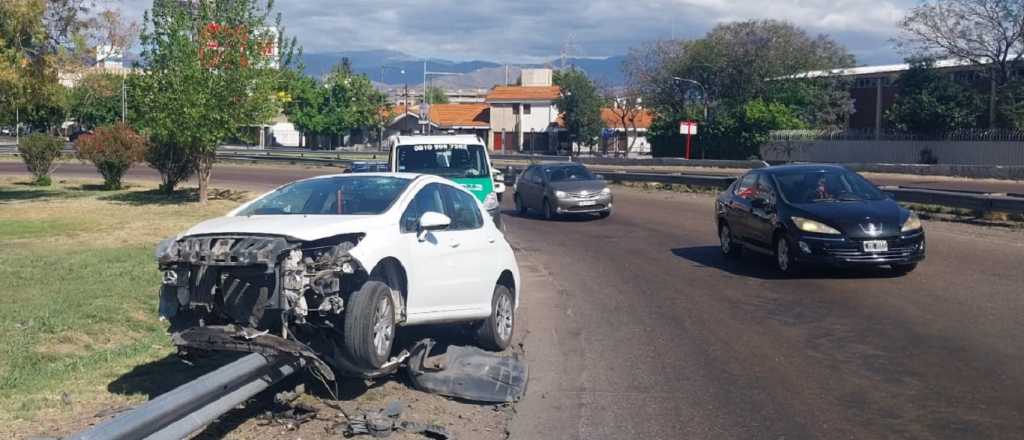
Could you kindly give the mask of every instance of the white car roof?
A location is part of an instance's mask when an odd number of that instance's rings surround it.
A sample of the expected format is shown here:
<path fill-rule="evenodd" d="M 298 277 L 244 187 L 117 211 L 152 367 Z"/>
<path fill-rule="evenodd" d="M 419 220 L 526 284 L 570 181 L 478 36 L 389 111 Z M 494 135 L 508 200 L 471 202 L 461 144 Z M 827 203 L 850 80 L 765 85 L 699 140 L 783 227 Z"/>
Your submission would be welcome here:
<path fill-rule="evenodd" d="M 407 135 L 398 137 L 394 145 L 426 145 L 449 144 L 460 144 L 483 145 L 482 139 L 475 135 Z"/>

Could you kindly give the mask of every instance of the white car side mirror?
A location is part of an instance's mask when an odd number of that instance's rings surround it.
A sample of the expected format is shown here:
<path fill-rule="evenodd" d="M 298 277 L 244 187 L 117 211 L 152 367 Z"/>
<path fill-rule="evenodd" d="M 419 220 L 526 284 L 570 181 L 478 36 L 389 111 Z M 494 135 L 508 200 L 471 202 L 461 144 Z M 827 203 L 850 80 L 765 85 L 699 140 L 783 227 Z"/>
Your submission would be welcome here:
<path fill-rule="evenodd" d="M 448 228 L 451 223 L 451 219 L 446 215 L 436 212 L 427 212 L 422 215 L 418 221 L 418 239 L 423 242 L 426 238 L 426 234 L 430 231 L 441 230 Z"/>

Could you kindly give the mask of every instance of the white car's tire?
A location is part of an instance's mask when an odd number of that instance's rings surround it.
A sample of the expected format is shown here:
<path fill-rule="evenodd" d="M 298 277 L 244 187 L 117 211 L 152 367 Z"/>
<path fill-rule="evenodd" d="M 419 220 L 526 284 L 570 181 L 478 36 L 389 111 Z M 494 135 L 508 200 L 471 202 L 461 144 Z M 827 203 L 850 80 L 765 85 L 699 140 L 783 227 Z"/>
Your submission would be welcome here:
<path fill-rule="evenodd" d="M 361 367 L 371 369 L 378 369 L 388 361 L 395 338 L 396 328 L 396 319 L 395 308 L 389 287 L 384 283 L 376 281 L 368 281 L 357 291 L 351 295 L 345 310 L 344 338 L 346 351 L 352 362 Z"/>
<path fill-rule="evenodd" d="M 498 351 L 506 349 L 511 343 L 515 327 L 515 299 L 510 289 L 503 285 L 497 285 L 493 294 L 491 312 L 490 316 L 478 325 L 476 338 L 478 343 L 481 347 L 489 350 Z"/>

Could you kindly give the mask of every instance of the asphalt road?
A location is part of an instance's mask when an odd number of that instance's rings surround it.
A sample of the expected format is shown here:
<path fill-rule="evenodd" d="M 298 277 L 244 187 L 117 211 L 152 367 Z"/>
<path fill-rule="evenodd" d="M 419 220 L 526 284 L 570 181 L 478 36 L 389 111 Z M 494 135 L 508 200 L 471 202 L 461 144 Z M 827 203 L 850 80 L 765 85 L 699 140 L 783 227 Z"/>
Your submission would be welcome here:
<path fill-rule="evenodd" d="M 650 439 L 965 439 L 1020 438 L 1024 430 L 1024 306 L 1020 261 L 1024 261 L 1024 233 L 948 223 L 926 223 L 930 255 L 915 273 L 896 279 L 884 270 L 849 273 L 819 271 L 798 279 L 779 279 L 766 257 L 748 256 L 734 263 L 719 256 L 712 218 L 712 197 L 696 195 L 616 189 L 616 212 L 606 220 L 549 222 L 533 218 L 506 217 L 507 234 L 520 250 L 522 271 L 530 277 L 524 289 L 525 347 L 532 374 L 528 397 L 518 405 L 511 438 Z"/>
<path fill-rule="evenodd" d="M 616 188 L 616 212 L 607 220 L 550 222 L 507 215 L 507 235 L 519 251 L 524 280 L 521 329 L 532 376 L 527 398 L 518 405 L 510 430 L 514 439 L 640 439 L 886 439 L 890 438 L 961 439 L 1020 438 L 1024 429 L 1024 299 L 1020 294 L 1024 285 L 1024 233 L 962 224 L 926 222 L 930 255 L 916 272 L 898 279 L 884 271 L 812 272 L 798 279 L 779 279 L 767 258 L 752 256 L 729 262 L 719 256 L 712 220 L 712 200 L 709 196 Z M 260 189 L 326 171 L 322 169 L 217 166 L 214 185 Z M 90 166 L 62 165 L 57 178 L 96 178 Z M 19 162 L 0 162 L 0 174 L 21 173 Z M 129 178 L 155 179 L 153 172 L 140 167 Z"/>

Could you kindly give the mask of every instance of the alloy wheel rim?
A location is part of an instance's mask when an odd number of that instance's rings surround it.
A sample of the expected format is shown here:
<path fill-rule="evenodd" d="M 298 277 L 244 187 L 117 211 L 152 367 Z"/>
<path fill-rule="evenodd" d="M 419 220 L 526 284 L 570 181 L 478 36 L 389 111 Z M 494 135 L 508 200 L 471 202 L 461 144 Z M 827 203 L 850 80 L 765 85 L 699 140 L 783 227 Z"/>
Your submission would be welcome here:
<path fill-rule="evenodd" d="M 513 314 L 511 305 L 511 301 L 507 296 L 503 295 L 499 298 L 495 313 L 495 318 L 496 328 L 498 335 L 503 341 L 508 339 L 511 335 L 513 327 Z"/>
<path fill-rule="evenodd" d="M 387 355 L 390 350 L 394 331 L 393 324 L 393 315 L 391 312 L 392 307 L 387 298 L 382 298 L 376 308 L 373 335 L 373 341 L 374 347 L 378 355 Z"/>
<path fill-rule="evenodd" d="M 784 239 L 780 239 L 778 243 L 777 250 L 777 256 L 779 268 L 783 271 L 787 271 L 789 267 L 788 246 Z"/>

